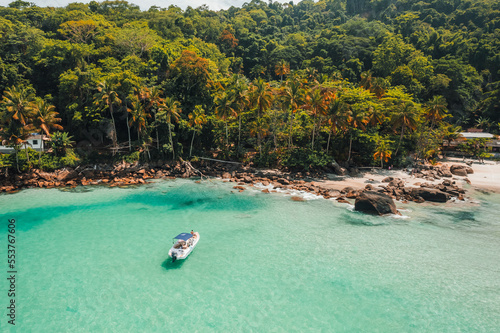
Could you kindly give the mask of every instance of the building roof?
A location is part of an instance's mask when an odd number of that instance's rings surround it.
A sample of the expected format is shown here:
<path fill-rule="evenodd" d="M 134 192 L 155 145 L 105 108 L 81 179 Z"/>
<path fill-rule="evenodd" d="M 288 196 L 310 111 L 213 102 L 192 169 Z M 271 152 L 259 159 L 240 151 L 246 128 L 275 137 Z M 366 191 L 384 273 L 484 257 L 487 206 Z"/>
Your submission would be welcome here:
<path fill-rule="evenodd" d="M 463 132 L 461 133 L 460 133 L 462 137 L 468 139 L 481 138 L 485 138 L 490 139 L 495 137 L 496 136 L 490 133 L 476 132 Z"/>

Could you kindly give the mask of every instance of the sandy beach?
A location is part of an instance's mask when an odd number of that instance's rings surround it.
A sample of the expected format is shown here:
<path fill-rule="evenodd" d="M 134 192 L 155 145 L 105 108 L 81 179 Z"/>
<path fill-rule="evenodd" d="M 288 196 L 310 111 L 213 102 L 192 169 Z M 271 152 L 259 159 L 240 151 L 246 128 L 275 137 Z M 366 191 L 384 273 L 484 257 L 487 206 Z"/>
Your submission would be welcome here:
<path fill-rule="evenodd" d="M 405 181 L 406 186 L 412 187 L 417 187 L 422 183 L 439 184 L 445 179 L 451 178 L 442 178 L 438 180 L 430 181 L 412 176 L 407 171 L 399 170 L 378 169 L 374 168 L 361 171 L 360 175 L 355 177 L 347 176 L 339 176 L 331 174 L 328 176 L 328 180 L 322 180 L 316 181 L 317 185 L 327 188 L 337 190 L 341 190 L 346 187 L 351 187 L 356 190 L 363 189 L 367 184 L 371 184 L 376 187 L 378 184 L 382 184 L 382 180 L 387 177 L 400 178 Z M 469 173 L 468 177 L 462 177 L 454 175 L 451 179 L 455 181 L 458 186 L 463 187 L 468 190 L 479 190 L 500 193 L 500 162 L 486 161 L 482 163 L 475 161 L 470 165 L 474 171 L 473 175 Z M 444 165 L 461 164 L 466 165 L 461 158 L 447 158 L 439 161 L 438 166 Z M 470 185 L 467 183 L 466 178 L 470 181 Z"/>

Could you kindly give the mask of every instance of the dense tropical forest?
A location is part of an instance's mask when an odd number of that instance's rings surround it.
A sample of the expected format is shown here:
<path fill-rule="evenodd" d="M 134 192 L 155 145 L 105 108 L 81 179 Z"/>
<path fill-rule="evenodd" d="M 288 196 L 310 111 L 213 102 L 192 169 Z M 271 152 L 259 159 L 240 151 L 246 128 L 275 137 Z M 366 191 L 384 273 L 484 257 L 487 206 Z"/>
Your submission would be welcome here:
<path fill-rule="evenodd" d="M 462 128 L 476 127 L 499 134 L 500 117 L 500 0 L 323 0 L 284 4 L 255 0 L 227 10 L 213 11 L 206 7 L 182 9 L 153 7 L 146 11 L 126 1 L 111 1 L 70 4 L 64 8 L 44 8 L 19 0 L 0 8 L 0 93 L 1 137 L 4 144 L 16 148 L 16 154 L 1 156 L 1 166 L 26 170 L 30 167 L 50 168 L 109 160 L 166 160 L 204 156 L 243 161 L 257 166 L 299 168 L 321 167 L 332 161 L 358 165 L 405 165 L 416 158 L 432 160 L 440 153 L 444 140 L 456 137 Z M 51 135 L 51 152 L 40 154 L 25 145 L 29 133 Z"/>

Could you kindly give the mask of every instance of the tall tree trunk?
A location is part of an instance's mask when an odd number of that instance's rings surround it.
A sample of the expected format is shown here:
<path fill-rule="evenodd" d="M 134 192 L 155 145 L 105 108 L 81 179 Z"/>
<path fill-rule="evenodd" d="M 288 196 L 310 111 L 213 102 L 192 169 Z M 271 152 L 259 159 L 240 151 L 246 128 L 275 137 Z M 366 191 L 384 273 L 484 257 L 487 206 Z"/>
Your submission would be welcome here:
<path fill-rule="evenodd" d="M 293 119 L 294 113 L 293 115 L 293 110 L 291 110 L 290 113 L 290 120 L 289 137 L 289 149 L 290 149 L 293 143 L 292 138 Z"/>
<path fill-rule="evenodd" d="M 158 152 L 159 150 L 159 146 L 160 148 L 159 141 L 158 127 L 157 120 L 157 112 L 156 110 L 154 114 L 155 118 L 155 125 L 156 135 L 157 147 Z"/>
<path fill-rule="evenodd" d="M 128 110 L 127 112 L 127 117 L 126 121 L 127 123 L 128 137 L 129 149 L 129 153 L 131 150 L 131 134 L 129 120 Z"/>
<path fill-rule="evenodd" d="M 238 155 L 239 157 L 240 149 L 241 133 L 241 116 L 240 114 L 238 118 L 239 123 L 238 132 Z"/>
<path fill-rule="evenodd" d="M 320 118 L 319 116 L 318 121 L 316 129 L 317 127 L 317 133 L 316 137 L 320 137 L 321 129 L 321 116 Z"/>
<path fill-rule="evenodd" d="M 352 132 L 350 136 L 349 147 L 348 159 L 347 162 L 349 163 L 351 158 L 352 144 Z"/>
<path fill-rule="evenodd" d="M 116 125 L 113 113 L 113 107 L 111 103 L 110 106 L 110 114 L 112 119 L 113 129 L 113 133 L 112 137 L 114 149 L 113 150 L 113 156 L 115 155 L 116 151 L 117 144 L 117 140 Z"/>
<path fill-rule="evenodd" d="M 189 155 L 191 158 L 192 154 L 192 150 L 195 136 L 196 130 L 193 130 L 193 134 L 190 147 L 190 151 Z"/>
<path fill-rule="evenodd" d="M 19 164 L 18 156 L 19 146 L 17 145 L 15 145 L 15 149 L 16 161 L 16 166 L 18 173 L 20 173 Z"/>
<path fill-rule="evenodd" d="M 327 152 L 327 155 L 329 151 L 329 147 L 331 138 L 331 131 L 329 131 L 327 146 L 326 154 Z"/>
<path fill-rule="evenodd" d="M 273 112 L 273 137 L 274 149 L 277 150 L 277 145 L 276 128 L 277 128 L 276 123 L 276 112 Z"/>
<path fill-rule="evenodd" d="M 314 145 L 315 133 L 316 125 L 314 120 L 313 118 L 313 123 L 312 138 L 311 149 L 314 150 Z"/>
<path fill-rule="evenodd" d="M 403 138 L 404 132 L 404 125 L 403 123 L 401 130 L 400 140 L 399 140 L 397 148 L 395 152 L 394 157 L 396 157 L 401 143 Z"/>
<path fill-rule="evenodd" d="M 229 151 L 228 136 L 228 127 L 227 120 L 225 120 L 225 124 L 226 136 L 226 152 L 228 155 Z"/>
<path fill-rule="evenodd" d="M 131 151 L 131 137 L 129 121 L 129 113 L 127 109 L 127 100 L 128 99 L 124 98 L 124 104 L 125 112 L 127 117 L 126 121 L 127 125 L 128 138 L 128 142 L 129 146 L 128 145 L 129 151 L 130 153 Z"/>
<path fill-rule="evenodd" d="M 171 124 L 169 121 L 168 125 L 169 133 L 169 137 L 172 150 L 173 158 L 174 162 L 175 160 L 175 151 L 174 147 L 173 142 L 171 131 Z"/>
<path fill-rule="evenodd" d="M 259 110 L 257 120 L 257 138 L 259 150 L 259 156 L 262 156 L 261 141 L 260 123 L 260 108 Z"/>
<path fill-rule="evenodd" d="M 27 146 L 26 141 L 24 144 L 26 156 L 27 157 L 27 161 L 29 168 L 31 167 L 30 164 L 29 153 L 27 149 Z"/>

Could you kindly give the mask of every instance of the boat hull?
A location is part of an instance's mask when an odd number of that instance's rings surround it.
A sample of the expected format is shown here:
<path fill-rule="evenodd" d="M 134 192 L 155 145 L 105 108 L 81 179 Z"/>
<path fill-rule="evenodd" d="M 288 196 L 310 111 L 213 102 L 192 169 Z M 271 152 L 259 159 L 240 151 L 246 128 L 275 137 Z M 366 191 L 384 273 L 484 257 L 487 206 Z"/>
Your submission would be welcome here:
<path fill-rule="evenodd" d="M 168 253 L 169 257 L 174 258 L 175 255 L 175 260 L 181 260 L 186 259 L 189 255 L 194 249 L 199 241 L 200 238 L 199 233 L 195 232 L 196 237 L 192 238 L 193 240 L 192 242 L 186 249 L 180 248 L 177 249 L 172 246 Z"/>

